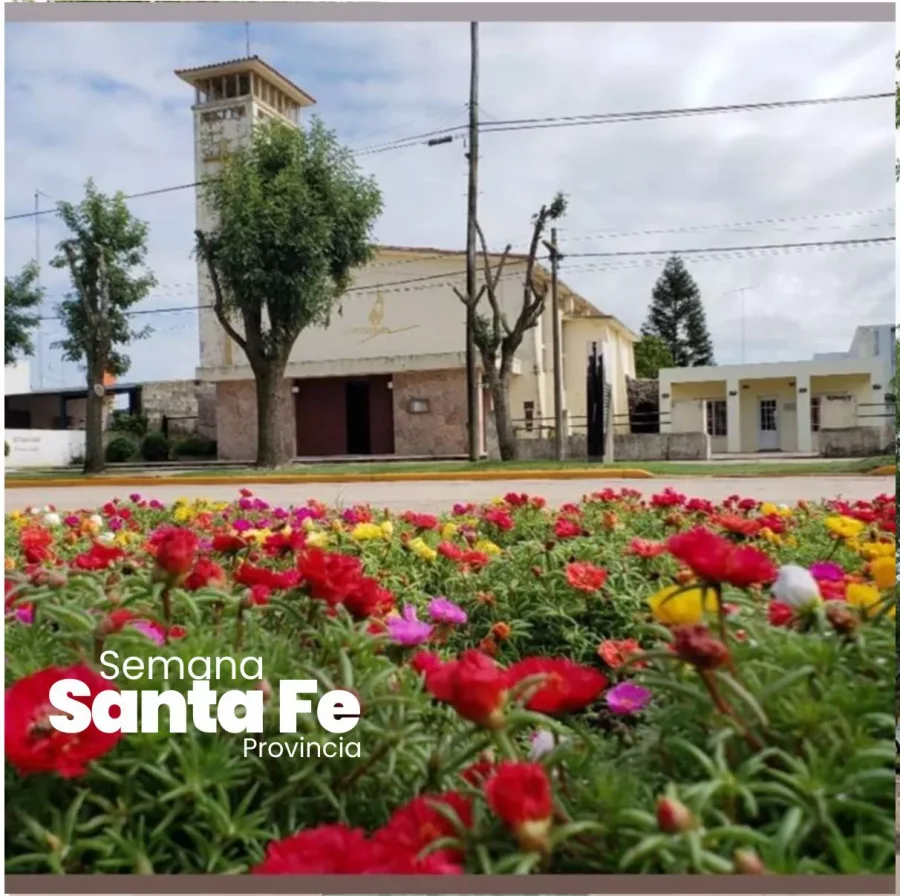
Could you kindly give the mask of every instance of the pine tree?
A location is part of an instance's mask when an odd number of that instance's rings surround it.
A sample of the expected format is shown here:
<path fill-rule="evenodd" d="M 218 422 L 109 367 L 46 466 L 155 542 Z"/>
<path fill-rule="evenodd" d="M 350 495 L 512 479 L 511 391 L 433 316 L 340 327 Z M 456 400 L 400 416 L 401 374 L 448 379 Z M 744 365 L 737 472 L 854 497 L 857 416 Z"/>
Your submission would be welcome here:
<path fill-rule="evenodd" d="M 642 336 L 657 336 L 666 346 L 676 367 L 704 366 L 715 364 L 713 345 L 707 328 L 706 319 L 699 288 L 679 257 L 673 255 L 667 262 L 653 290 L 648 318 L 642 329 Z"/>

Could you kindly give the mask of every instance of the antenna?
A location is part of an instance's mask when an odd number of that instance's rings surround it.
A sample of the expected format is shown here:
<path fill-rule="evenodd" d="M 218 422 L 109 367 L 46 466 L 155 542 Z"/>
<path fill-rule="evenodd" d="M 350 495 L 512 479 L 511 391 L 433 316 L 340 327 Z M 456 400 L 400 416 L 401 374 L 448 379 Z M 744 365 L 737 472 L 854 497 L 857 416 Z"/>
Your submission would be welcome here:
<path fill-rule="evenodd" d="M 251 55 L 250 48 L 250 25 L 248 20 L 243 24 L 245 24 L 246 50 L 246 55 L 249 59 Z"/>

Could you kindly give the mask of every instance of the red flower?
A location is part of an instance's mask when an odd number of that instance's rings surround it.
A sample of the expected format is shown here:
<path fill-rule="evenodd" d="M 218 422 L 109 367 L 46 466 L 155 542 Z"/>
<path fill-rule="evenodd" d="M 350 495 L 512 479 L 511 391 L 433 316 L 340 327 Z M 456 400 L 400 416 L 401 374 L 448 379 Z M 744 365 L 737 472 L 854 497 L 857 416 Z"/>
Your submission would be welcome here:
<path fill-rule="evenodd" d="M 502 531 L 511 531 L 514 527 L 515 523 L 507 510 L 500 508 L 485 511 L 483 515 L 484 520 Z"/>
<path fill-rule="evenodd" d="M 157 569 L 171 581 L 179 582 L 184 580 L 192 570 L 196 558 L 198 547 L 198 540 L 196 535 L 190 530 L 178 528 L 173 528 L 164 531 L 155 538 L 156 546 L 156 561 Z"/>
<path fill-rule="evenodd" d="M 759 521 L 736 515 L 737 514 L 727 514 L 712 518 L 712 522 L 728 532 L 740 536 L 749 538 L 758 534 L 763 524 Z"/>
<path fill-rule="evenodd" d="M 223 553 L 227 554 L 238 553 L 248 547 L 248 543 L 238 536 L 232 535 L 225 533 L 221 533 L 214 536 L 212 542 L 212 551 L 216 553 Z"/>
<path fill-rule="evenodd" d="M 523 849 L 540 849 L 545 846 L 553 815 L 553 802 L 550 782 L 543 767 L 535 763 L 506 761 L 499 764 L 494 773 L 485 783 L 485 796 L 491 809 L 514 833 Z"/>
<path fill-rule="evenodd" d="M 432 672 L 438 669 L 443 665 L 441 660 L 437 655 L 427 651 L 419 651 L 411 658 L 410 665 L 417 672 L 426 676 Z"/>
<path fill-rule="evenodd" d="M 284 590 L 294 587 L 297 583 L 299 576 L 295 570 L 279 571 L 262 567 L 253 566 L 251 563 L 243 562 L 234 573 L 234 579 L 235 583 L 251 588 L 258 585 L 262 585 L 271 590 Z"/>
<path fill-rule="evenodd" d="M 437 529 L 440 523 L 437 517 L 431 514 L 419 513 L 408 511 L 402 515 L 401 519 L 417 529 L 424 530 L 430 530 Z"/>
<path fill-rule="evenodd" d="M 777 577 L 777 569 L 767 555 L 753 547 L 737 547 L 727 540 L 704 528 L 700 527 L 671 537 L 667 544 L 670 553 L 688 566 L 699 579 L 711 583 L 728 583 L 740 588 L 747 588 L 751 585 L 769 583 Z"/>
<path fill-rule="evenodd" d="M 361 577 L 344 597 L 343 604 L 355 619 L 362 620 L 372 616 L 381 616 L 393 609 L 395 602 L 393 594 L 388 590 L 382 587 L 378 581 L 370 577 Z"/>
<path fill-rule="evenodd" d="M 685 625 L 674 628 L 674 651 L 682 660 L 695 666 L 699 669 L 708 670 L 717 668 L 729 660 L 729 652 L 727 646 L 720 640 L 711 634 L 707 627 L 702 625 Z"/>
<path fill-rule="evenodd" d="M 488 728 L 498 727 L 503 721 L 503 712 L 508 686 L 508 674 L 488 656 L 477 650 L 471 649 L 464 652 L 461 657 L 429 672 L 426 677 L 426 687 L 435 698 L 452 706 L 461 717 Z"/>
<path fill-rule="evenodd" d="M 52 552 L 50 548 L 53 542 L 53 535 L 48 531 L 38 526 L 28 526 L 20 531 L 19 540 L 26 564 L 38 564 L 46 562 L 52 558 Z"/>
<path fill-rule="evenodd" d="M 527 505 L 530 500 L 528 495 L 524 493 L 507 493 L 504 497 L 504 502 L 513 507 L 521 507 Z"/>
<path fill-rule="evenodd" d="M 442 541 L 438 545 L 436 549 L 441 556 L 453 561 L 457 561 L 461 559 L 463 555 L 462 549 L 455 545 L 449 542 Z"/>
<path fill-rule="evenodd" d="M 465 571 L 481 569 L 490 562 L 490 556 L 483 552 L 472 550 L 465 550 L 459 558 L 460 567 Z"/>
<path fill-rule="evenodd" d="M 593 593 L 599 590 L 605 583 L 607 576 L 607 571 L 587 562 L 574 562 L 568 564 L 566 568 L 566 578 L 569 585 L 577 590 L 589 593 Z"/>
<path fill-rule="evenodd" d="M 226 576 L 224 570 L 217 564 L 206 556 L 199 557 L 193 570 L 185 581 L 184 586 L 187 590 L 194 591 L 205 587 L 226 585 Z"/>
<path fill-rule="evenodd" d="M 638 642 L 632 638 L 623 640 L 604 640 L 597 649 L 598 656 L 612 669 L 618 668 L 631 656 L 642 652 Z M 633 663 L 633 668 L 641 668 L 646 664 L 640 663 Z"/>
<path fill-rule="evenodd" d="M 627 553 L 647 559 L 653 558 L 662 554 L 666 551 L 666 547 L 663 543 L 651 541 L 639 538 L 634 538 L 630 544 Z"/>
<path fill-rule="evenodd" d="M 305 547 L 306 535 L 302 530 L 296 530 L 287 534 L 282 531 L 276 532 L 268 536 L 265 541 L 263 547 L 266 554 L 274 557 L 285 556 L 297 553 Z"/>
<path fill-rule="evenodd" d="M 528 698 L 526 705 L 528 709 L 550 715 L 578 711 L 593 703 L 608 684 L 606 677 L 596 669 L 581 665 L 565 658 L 552 658 L 532 657 L 517 662 L 507 670 L 510 686 L 535 676 L 547 676 L 547 680 Z"/>
<path fill-rule="evenodd" d="M 776 601 L 770 601 L 768 608 L 768 620 L 771 625 L 777 627 L 784 627 L 790 624 L 794 618 L 794 614 L 791 607 L 783 603 Z"/>
<path fill-rule="evenodd" d="M 666 508 L 684 505 L 686 497 L 670 488 L 666 488 L 663 492 L 653 495 L 650 500 L 652 506 L 659 508 Z"/>
<path fill-rule="evenodd" d="M 564 517 L 558 517 L 554 525 L 554 532 L 556 537 L 561 540 L 579 537 L 584 534 L 584 529 L 577 523 Z"/>
<path fill-rule="evenodd" d="M 460 774 L 461 778 L 474 787 L 481 789 L 484 784 L 493 774 L 496 769 L 495 763 L 491 759 L 482 758 L 465 768 Z"/>
<path fill-rule="evenodd" d="M 65 778 L 78 777 L 86 772 L 88 763 L 104 755 L 115 747 L 122 738 L 121 732 L 103 733 L 91 722 L 86 730 L 77 734 L 66 734 L 58 731 L 49 723 L 49 716 L 59 713 L 50 703 L 49 694 L 51 686 L 60 680 L 77 679 L 90 687 L 90 698 L 73 698 L 89 706 L 100 692 L 110 690 L 119 691 L 115 686 L 85 665 L 81 664 L 66 668 L 52 667 L 46 668 L 15 682 L 5 693 L 5 751 L 8 762 L 21 774 L 55 772 Z"/>
<path fill-rule="evenodd" d="M 119 548 L 106 546 L 100 543 L 94 543 L 89 550 L 76 556 L 71 564 L 74 568 L 89 571 L 96 571 L 108 569 L 115 561 L 122 559 L 125 555 L 124 551 Z"/>
<path fill-rule="evenodd" d="M 336 553 L 331 553 L 315 548 L 307 551 L 299 557 L 297 566 L 303 584 L 312 598 L 326 601 L 331 607 L 339 604 L 357 585 L 362 573 L 362 565 L 358 558 Z"/>
<path fill-rule="evenodd" d="M 464 827 L 470 828 L 472 824 L 472 800 L 456 791 L 435 795 L 426 794 L 415 798 L 395 811 L 386 825 L 375 834 L 373 840 L 376 845 L 384 844 L 392 851 L 398 850 L 417 856 L 438 839 L 458 837 L 458 832 L 452 823 L 436 809 L 434 805 L 441 805 L 454 811 Z M 445 860 L 458 862 L 463 860 L 462 850 L 446 849 L 438 852 Z"/>

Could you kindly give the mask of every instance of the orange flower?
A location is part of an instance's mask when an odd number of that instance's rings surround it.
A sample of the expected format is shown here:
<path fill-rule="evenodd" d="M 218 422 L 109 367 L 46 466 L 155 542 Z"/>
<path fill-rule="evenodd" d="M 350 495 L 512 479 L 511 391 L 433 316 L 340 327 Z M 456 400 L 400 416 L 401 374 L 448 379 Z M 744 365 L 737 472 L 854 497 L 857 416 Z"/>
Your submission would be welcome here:
<path fill-rule="evenodd" d="M 511 627 L 505 622 L 501 621 L 494 624 L 491 629 L 492 636 L 498 641 L 504 641 L 508 639 L 511 633 Z"/>
<path fill-rule="evenodd" d="M 597 647 L 597 655 L 612 669 L 618 668 L 631 656 L 642 652 L 638 642 L 632 638 L 623 640 L 605 640 Z M 635 663 L 633 667 L 638 668 L 644 667 L 645 663 Z"/>
<path fill-rule="evenodd" d="M 492 657 L 496 655 L 498 651 L 498 647 L 496 643 L 492 638 L 489 637 L 482 640 L 479 645 L 479 649 L 487 655 Z"/>
<path fill-rule="evenodd" d="M 566 568 L 566 578 L 569 585 L 576 590 L 591 593 L 598 591 L 605 583 L 607 576 L 606 570 L 587 562 L 574 562 L 568 564 Z"/>
<path fill-rule="evenodd" d="M 494 595 L 490 592 L 478 592 L 475 596 L 477 603 L 487 606 L 493 606 L 496 602 Z"/>

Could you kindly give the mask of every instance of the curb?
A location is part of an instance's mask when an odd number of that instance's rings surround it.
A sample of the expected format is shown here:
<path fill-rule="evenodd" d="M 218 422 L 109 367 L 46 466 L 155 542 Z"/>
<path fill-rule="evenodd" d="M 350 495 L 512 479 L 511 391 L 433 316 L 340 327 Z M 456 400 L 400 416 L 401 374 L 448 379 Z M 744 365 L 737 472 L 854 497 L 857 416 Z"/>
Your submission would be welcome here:
<path fill-rule="evenodd" d="M 558 480 L 625 479 L 652 479 L 657 477 L 645 470 L 621 468 L 623 469 L 519 470 L 514 471 L 426 472 L 326 475 L 306 474 L 262 476 L 250 473 L 245 477 L 188 476 L 182 477 L 87 477 L 76 479 L 21 479 L 5 481 L 5 489 L 44 488 L 74 488 L 102 485 L 136 487 L 211 485 L 234 485 L 236 489 L 248 485 L 314 483 L 327 484 L 383 482 Z"/>
<path fill-rule="evenodd" d="M 867 472 L 865 475 L 876 476 L 876 475 L 887 476 L 896 476 L 897 470 L 896 465 L 886 465 Z"/>

